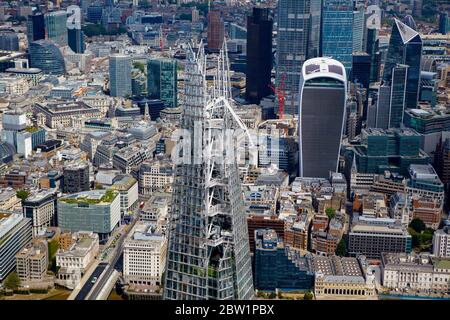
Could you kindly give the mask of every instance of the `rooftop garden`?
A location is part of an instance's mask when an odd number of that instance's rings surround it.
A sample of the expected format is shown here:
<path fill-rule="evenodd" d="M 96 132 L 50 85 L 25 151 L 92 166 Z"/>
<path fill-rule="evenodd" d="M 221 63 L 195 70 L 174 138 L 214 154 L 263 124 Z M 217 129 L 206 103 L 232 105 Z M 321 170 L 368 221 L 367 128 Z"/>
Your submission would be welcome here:
<path fill-rule="evenodd" d="M 93 205 L 103 203 L 110 203 L 117 197 L 118 193 L 114 191 L 109 189 L 110 190 L 106 190 L 105 194 L 100 198 L 95 199 L 93 198 L 89 198 L 89 195 L 81 196 L 74 198 L 64 198 L 58 199 L 61 201 L 70 204 L 78 204 Z"/>
<path fill-rule="evenodd" d="M 25 127 L 25 131 L 30 132 L 28 133 L 33 133 L 38 131 L 39 129 L 40 131 L 40 127 L 35 126 L 31 126 L 26 128 Z"/>

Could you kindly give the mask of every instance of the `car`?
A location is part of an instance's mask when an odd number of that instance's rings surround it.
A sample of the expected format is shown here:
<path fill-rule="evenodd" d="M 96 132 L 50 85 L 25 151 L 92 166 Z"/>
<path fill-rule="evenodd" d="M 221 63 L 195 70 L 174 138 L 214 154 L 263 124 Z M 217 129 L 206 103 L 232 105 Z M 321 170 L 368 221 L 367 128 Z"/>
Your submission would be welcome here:
<path fill-rule="evenodd" d="M 92 281 L 90 282 L 93 284 L 95 284 L 97 280 L 97 277 L 93 277 Z"/>

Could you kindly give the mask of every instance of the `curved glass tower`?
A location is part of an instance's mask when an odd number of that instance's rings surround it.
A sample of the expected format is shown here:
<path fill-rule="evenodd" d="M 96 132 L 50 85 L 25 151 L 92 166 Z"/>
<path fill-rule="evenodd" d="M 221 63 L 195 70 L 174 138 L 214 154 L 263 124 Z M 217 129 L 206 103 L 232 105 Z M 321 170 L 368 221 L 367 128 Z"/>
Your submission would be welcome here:
<path fill-rule="evenodd" d="M 299 147 L 300 177 L 318 177 L 329 178 L 329 171 L 337 171 L 339 153 L 345 116 L 347 78 L 344 65 L 336 60 L 328 58 L 315 58 L 306 61 L 303 66 L 300 87 Z"/>
<path fill-rule="evenodd" d="M 43 73 L 48 74 L 61 75 L 65 73 L 65 65 L 64 58 L 58 47 L 51 41 L 47 40 L 39 40 L 30 43 L 29 48 L 30 63 L 31 67 L 41 69 Z"/>

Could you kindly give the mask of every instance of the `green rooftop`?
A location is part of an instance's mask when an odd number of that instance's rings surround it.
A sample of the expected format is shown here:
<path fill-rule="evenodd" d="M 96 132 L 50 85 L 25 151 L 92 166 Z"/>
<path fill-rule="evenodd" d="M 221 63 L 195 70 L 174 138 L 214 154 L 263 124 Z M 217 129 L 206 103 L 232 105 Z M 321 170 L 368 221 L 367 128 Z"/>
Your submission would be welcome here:
<path fill-rule="evenodd" d="M 59 201 L 70 204 L 85 204 L 89 205 L 94 204 L 110 203 L 117 197 L 119 193 L 109 189 L 102 195 L 98 192 L 103 190 L 96 190 L 88 192 L 78 194 L 70 195 L 66 197 L 60 198 Z"/>

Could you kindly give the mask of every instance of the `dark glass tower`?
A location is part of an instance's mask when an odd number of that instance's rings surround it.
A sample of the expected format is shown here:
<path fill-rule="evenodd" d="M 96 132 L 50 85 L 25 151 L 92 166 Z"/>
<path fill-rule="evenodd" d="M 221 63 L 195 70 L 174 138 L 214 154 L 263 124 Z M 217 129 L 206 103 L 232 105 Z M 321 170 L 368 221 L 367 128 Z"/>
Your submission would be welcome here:
<path fill-rule="evenodd" d="M 416 108 L 418 99 L 420 79 L 420 69 L 422 53 L 422 41 L 419 33 L 400 21 L 396 19 L 393 27 L 383 74 L 383 80 L 388 82 L 391 81 L 393 69 L 397 64 L 403 64 L 409 66 L 406 93 L 406 108 Z"/>
<path fill-rule="evenodd" d="M 299 140 L 300 152 L 299 156 L 300 168 L 300 177 L 319 177 L 328 178 L 330 171 L 336 172 L 338 168 L 338 159 L 343 130 L 346 101 L 346 94 L 347 80 L 345 68 L 341 62 L 328 58 L 314 58 L 305 62 L 302 69 L 302 76 L 300 86 L 300 107 Z"/>
<path fill-rule="evenodd" d="M 154 99 L 159 99 L 164 102 L 165 107 L 175 108 L 178 106 L 177 99 L 177 61 L 172 59 L 152 59 L 147 61 L 147 87 L 149 98 Z"/>
<path fill-rule="evenodd" d="M 84 42 L 83 31 L 80 29 L 73 28 L 75 29 L 68 29 L 68 44 L 71 49 L 76 53 L 84 53 Z"/>
<path fill-rule="evenodd" d="M 273 22 L 269 14 L 269 8 L 253 8 L 253 15 L 247 16 L 247 53 L 246 76 L 246 100 L 255 104 L 259 104 L 262 98 L 271 94 L 271 90 L 269 86 L 271 82 L 272 58 L 272 34 Z"/>
<path fill-rule="evenodd" d="M 353 55 L 352 78 L 351 78 L 353 82 L 357 82 L 361 84 L 365 89 L 369 88 L 370 79 L 371 61 L 371 56 L 364 52 L 354 52 Z"/>
<path fill-rule="evenodd" d="M 57 46 L 51 41 L 47 40 L 40 40 L 29 43 L 30 66 L 34 68 L 38 68 L 42 70 L 43 73 L 48 74 L 61 75 L 65 73 L 65 63 L 64 58 L 61 52 Z"/>
<path fill-rule="evenodd" d="M 27 32 L 28 42 L 30 43 L 33 41 L 42 40 L 40 39 L 45 39 L 45 23 L 44 16 L 41 12 L 37 12 L 37 13 L 28 16 L 27 25 Z"/>
<path fill-rule="evenodd" d="M 408 66 L 404 65 L 398 65 L 393 68 L 392 73 L 391 87 L 390 102 L 389 123 L 388 128 L 399 128 L 403 122 L 403 118 L 405 106 L 405 93 L 407 77 L 408 73 Z"/>

